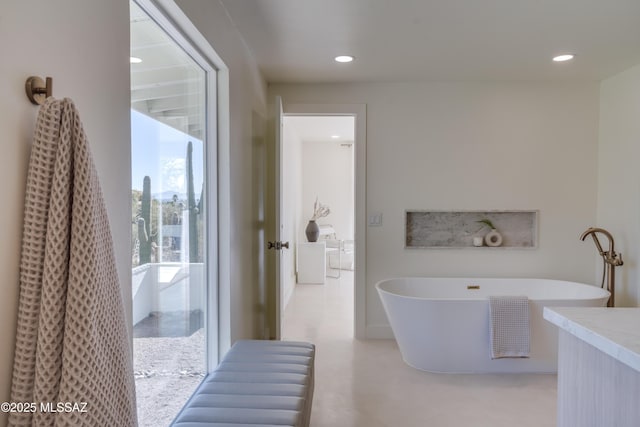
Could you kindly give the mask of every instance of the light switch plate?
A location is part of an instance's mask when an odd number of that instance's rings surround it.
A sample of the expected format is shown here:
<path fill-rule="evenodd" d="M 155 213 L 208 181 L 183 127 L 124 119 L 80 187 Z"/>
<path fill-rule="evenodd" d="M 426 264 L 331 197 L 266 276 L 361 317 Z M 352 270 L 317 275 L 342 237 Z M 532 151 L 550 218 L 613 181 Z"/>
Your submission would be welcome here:
<path fill-rule="evenodd" d="M 378 226 L 376 227 L 382 226 L 383 216 L 383 214 L 379 212 L 375 212 L 368 215 L 368 225 L 371 226 Z"/>

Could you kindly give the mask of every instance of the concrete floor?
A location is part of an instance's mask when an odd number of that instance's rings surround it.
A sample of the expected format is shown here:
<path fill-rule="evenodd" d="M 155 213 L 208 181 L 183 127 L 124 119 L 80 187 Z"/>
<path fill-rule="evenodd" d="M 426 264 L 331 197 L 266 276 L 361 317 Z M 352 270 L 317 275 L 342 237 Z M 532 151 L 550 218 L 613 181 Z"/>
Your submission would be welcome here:
<path fill-rule="evenodd" d="M 282 329 L 283 339 L 311 341 L 317 345 L 315 391 L 312 414 L 311 427 L 494 427 L 543 427 L 556 425 L 556 376 L 543 374 L 431 374 L 411 368 L 403 362 L 394 340 L 354 340 L 353 335 L 353 273 L 344 271 L 340 279 L 327 279 L 326 285 L 298 285 L 285 311 Z"/>

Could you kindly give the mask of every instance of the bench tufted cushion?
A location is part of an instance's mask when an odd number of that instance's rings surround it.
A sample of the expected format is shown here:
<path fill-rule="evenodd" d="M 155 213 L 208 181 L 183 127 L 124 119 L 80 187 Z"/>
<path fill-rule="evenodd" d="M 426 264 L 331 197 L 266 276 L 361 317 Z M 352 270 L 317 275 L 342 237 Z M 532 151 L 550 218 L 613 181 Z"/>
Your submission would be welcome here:
<path fill-rule="evenodd" d="M 240 427 L 244 426 L 259 427 L 276 426 L 309 427 L 314 381 L 314 369 L 315 347 L 311 343 L 274 341 L 244 340 L 236 342 L 215 371 L 208 375 L 176 418 L 172 426 L 177 427 Z"/>

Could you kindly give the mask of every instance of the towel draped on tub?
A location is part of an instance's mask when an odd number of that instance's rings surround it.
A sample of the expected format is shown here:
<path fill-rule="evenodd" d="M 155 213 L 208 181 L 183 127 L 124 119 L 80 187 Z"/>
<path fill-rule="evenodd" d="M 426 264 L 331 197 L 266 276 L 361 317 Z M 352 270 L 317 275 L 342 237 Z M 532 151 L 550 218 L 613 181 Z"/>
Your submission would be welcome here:
<path fill-rule="evenodd" d="M 491 355 L 493 359 L 513 357 L 518 358 L 529 357 L 530 350 L 529 302 L 527 296 L 489 296 L 490 325 Z"/>
<path fill-rule="evenodd" d="M 108 219 L 97 175 L 77 110 L 70 99 L 56 100 L 49 97 L 41 108 L 37 119 L 27 179 L 20 273 L 20 297 L 11 396 L 13 402 L 34 402 L 38 406 L 35 412 L 10 413 L 9 426 L 109 426 L 128 427 L 137 425 L 134 381 L 130 346 L 120 285 L 117 274 Z M 71 412 L 42 410 L 39 404 L 76 404 Z"/>

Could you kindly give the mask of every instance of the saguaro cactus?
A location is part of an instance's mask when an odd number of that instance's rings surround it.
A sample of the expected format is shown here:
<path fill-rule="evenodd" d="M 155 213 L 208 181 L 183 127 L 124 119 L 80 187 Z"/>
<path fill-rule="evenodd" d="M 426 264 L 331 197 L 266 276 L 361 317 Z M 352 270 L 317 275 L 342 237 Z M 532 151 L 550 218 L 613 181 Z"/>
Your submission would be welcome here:
<path fill-rule="evenodd" d="M 152 262 L 151 261 L 151 184 L 149 176 L 145 176 L 143 180 L 143 190 L 141 198 L 141 209 L 140 216 L 138 219 L 138 238 L 140 243 L 139 248 L 140 265 Z"/>
<path fill-rule="evenodd" d="M 205 190 L 204 181 L 201 189 L 201 193 L 200 198 L 197 205 L 198 213 L 200 221 L 201 223 L 204 213 L 203 207 L 204 209 Z"/>
<path fill-rule="evenodd" d="M 187 147 L 187 157 L 186 161 L 187 175 L 187 204 L 189 223 L 189 262 L 194 263 L 201 262 L 199 255 L 199 242 L 198 223 L 199 209 L 195 199 L 195 193 L 193 171 L 193 145 L 191 141 L 189 141 Z"/>

